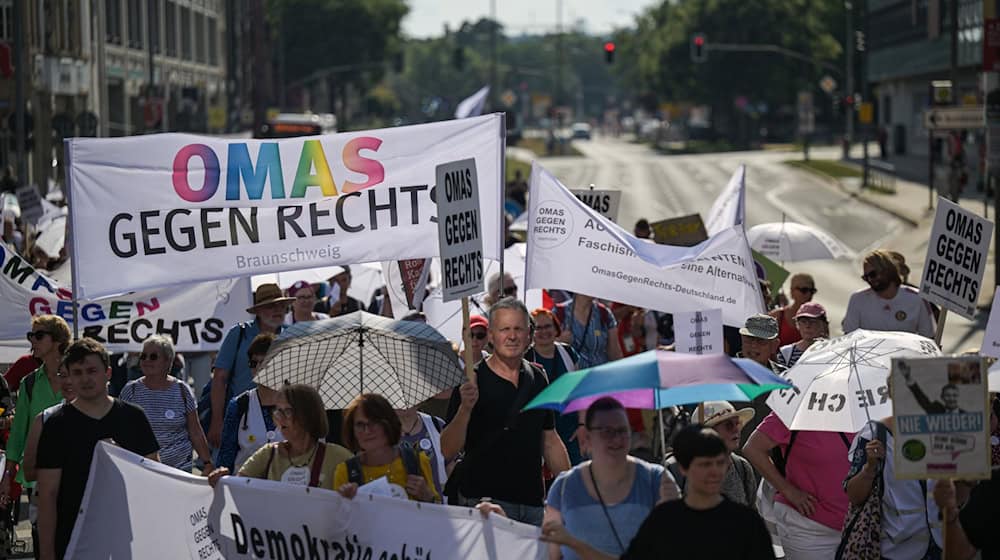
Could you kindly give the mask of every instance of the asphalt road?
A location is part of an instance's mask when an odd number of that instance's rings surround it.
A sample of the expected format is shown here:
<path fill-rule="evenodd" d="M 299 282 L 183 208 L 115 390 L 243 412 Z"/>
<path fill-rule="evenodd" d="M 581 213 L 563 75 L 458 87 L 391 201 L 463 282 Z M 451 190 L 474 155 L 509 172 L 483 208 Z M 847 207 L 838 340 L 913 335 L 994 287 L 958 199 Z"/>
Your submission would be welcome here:
<path fill-rule="evenodd" d="M 800 156 L 789 152 L 755 151 L 697 155 L 662 155 L 645 146 L 618 139 L 597 137 L 590 141 L 577 141 L 574 145 L 584 157 L 540 158 L 539 162 L 570 188 L 585 188 L 592 184 L 597 188 L 623 190 L 618 223 L 630 231 L 639 217 L 654 221 L 698 212 L 704 216 L 739 164 L 747 165 L 747 227 L 784 219 L 822 228 L 842 241 L 853 253 L 850 258 L 833 261 L 812 261 L 784 264 L 791 271 L 812 273 L 819 291 L 814 299 L 827 308 L 831 322 L 831 334 L 841 334 L 840 324 L 851 292 L 866 287 L 861 278 L 861 257 L 871 249 L 883 247 L 903 252 L 911 266 L 911 281 L 918 281 L 927 242 L 927 224 L 914 227 L 879 209 L 851 197 L 838 188 L 808 173 L 782 163 Z M 945 351 L 957 351 L 980 344 L 984 319 L 972 322 L 951 315 L 943 342 Z M 813 157 L 837 158 L 835 149 L 813 149 Z"/>

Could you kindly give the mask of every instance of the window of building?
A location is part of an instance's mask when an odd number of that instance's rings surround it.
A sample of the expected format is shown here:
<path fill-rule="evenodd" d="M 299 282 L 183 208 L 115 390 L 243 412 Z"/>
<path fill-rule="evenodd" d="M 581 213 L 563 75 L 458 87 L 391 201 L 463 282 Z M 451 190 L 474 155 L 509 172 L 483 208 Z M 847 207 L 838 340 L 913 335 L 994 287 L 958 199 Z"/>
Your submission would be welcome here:
<path fill-rule="evenodd" d="M 107 42 L 113 44 L 122 45 L 122 27 L 121 6 L 119 0 L 106 0 L 105 5 L 106 26 L 105 31 L 105 37 Z"/>
<path fill-rule="evenodd" d="M 128 0 L 128 13 L 127 17 L 128 25 L 128 46 L 135 49 L 143 49 L 145 45 L 143 38 L 143 17 L 142 8 L 143 0 Z"/>
<path fill-rule="evenodd" d="M 161 29 L 160 25 L 162 20 L 162 5 L 160 0 L 152 0 L 148 5 L 151 9 L 149 15 L 148 30 L 150 43 L 154 52 L 158 54 L 162 52 L 162 48 Z"/>
<path fill-rule="evenodd" d="M 194 12 L 194 38 L 195 60 L 202 63 L 206 62 L 205 35 L 205 15 L 200 12 Z"/>
<path fill-rule="evenodd" d="M 180 37 L 181 57 L 185 60 L 192 60 L 192 44 L 191 21 L 191 12 L 189 8 L 182 6 L 179 9 L 180 30 L 181 34 Z"/>
<path fill-rule="evenodd" d="M 208 42 L 207 63 L 211 65 L 218 65 L 218 35 L 217 22 L 215 17 L 207 17 L 208 27 Z"/>
<path fill-rule="evenodd" d="M 164 45 L 166 56 L 177 57 L 177 32 L 176 23 L 177 25 L 176 7 L 175 3 L 171 0 L 165 0 L 164 7 Z"/>
<path fill-rule="evenodd" d="M 14 42 L 13 31 L 13 9 L 12 0 L 0 0 L 0 40 L 11 42 Z"/>

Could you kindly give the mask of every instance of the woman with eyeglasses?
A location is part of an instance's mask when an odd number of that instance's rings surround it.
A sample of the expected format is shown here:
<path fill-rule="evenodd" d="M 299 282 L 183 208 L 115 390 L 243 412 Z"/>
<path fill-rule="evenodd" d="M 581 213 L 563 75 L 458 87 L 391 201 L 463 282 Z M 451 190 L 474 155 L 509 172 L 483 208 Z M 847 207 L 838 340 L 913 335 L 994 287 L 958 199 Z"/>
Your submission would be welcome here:
<path fill-rule="evenodd" d="M 543 308 L 537 308 L 530 313 L 535 325 L 533 344 L 524 355 L 526 360 L 542 365 L 551 383 L 566 372 L 575 371 L 579 355 L 571 346 L 556 339 L 562 334 L 562 325 L 552 312 Z M 557 417 L 556 429 L 566 448 L 572 465 L 579 464 L 583 459 L 576 434 L 582 421 L 582 415 L 571 413 Z"/>
<path fill-rule="evenodd" d="M 301 280 L 294 283 L 287 291 L 289 297 L 295 297 L 291 310 L 286 316 L 285 323 L 290 324 L 317 320 L 328 319 L 329 314 L 313 311 L 317 301 L 314 288 L 310 283 L 304 280 Z"/>
<path fill-rule="evenodd" d="M 781 346 L 777 354 L 776 362 L 785 368 L 791 368 L 811 345 L 817 340 L 829 337 L 829 323 L 825 309 L 821 304 L 814 302 L 808 302 L 801 305 L 794 317 L 795 325 L 801 337 L 799 341 Z"/>
<path fill-rule="evenodd" d="M 779 323 L 779 341 L 782 346 L 794 343 L 800 340 L 801 336 L 795 324 L 795 317 L 802 305 L 811 301 L 817 291 L 813 277 L 809 274 L 799 273 L 792 276 L 790 280 L 790 293 L 792 300 L 788 305 L 771 311 L 770 315 Z"/>
<path fill-rule="evenodd" d="M 344 497 L 354 498 L 360 486 L 385 477 L 394 497 L 425 502 L 440 502 L 440 497 L 435 488 L 430 459 L 426 454 L 406 444 L 401 445 L 402 425 L 390 402 L 379 394 L 361 394 L 353 400 L 344 411 L 343 430 L 343 440 L 357 455 L 338 467 L 334 476 L 334 486 Z"/>
<path fill-rule="evenodd" d="M 324 442 L 329 427 L 322 399 L 316 389 L 306 384 L 284 385 L 278 392 L 277 401 L 273 414 L 276 424 L 285 438 L 284 442 L 270 443 L 258 449 L 239 469 L 238 476 L 278 481 L 294 485 L 330 489 L 336 489 L 334 474 L 341 464 L 353 455 L 342 446 Z M 209 474 L 209 482 L 213 487 L 222 476 L 230 475 L 230 470 L 225 467 L 219 467 Z"/>
<path fill-rule="evenodd" d="M 192 450 L 196 450 L 200 458 L 205 462 L 207 471 L 212 467 L 211 453 L 197 414 L 197 402 L 188 384 L 170 374 L 176 353 L 171 339 L 164 335 L 153 335 L 145 340 L 140 358 L 140 367 L 144 376 L 125 385 L 120 395 L 122 400 L 136 404 L 144 410 L 160 447 L 160 457 L 163 464 L 189 472 L 193 466 Z"/>
<path fill-rule="evenodd" d="M 562 523 L 570 534 L 605 553 L 619 555 L 623 553 L 652 509 L 659 503 L 678 498 L 680 494 L 673 478 L 659 465 L 651 464 L 629 455 L 631 430 L 625 408 L 615 398 L 605 397 L 593 402 L 586 410 L 584 438 L 591 451 L 592 459 L 560 474 L 550 488 L 547 497 L 543 524 L 554 521 Z M 549 549 L 550 559 L 579 559 L 572 549 L 552 544 Z"/>

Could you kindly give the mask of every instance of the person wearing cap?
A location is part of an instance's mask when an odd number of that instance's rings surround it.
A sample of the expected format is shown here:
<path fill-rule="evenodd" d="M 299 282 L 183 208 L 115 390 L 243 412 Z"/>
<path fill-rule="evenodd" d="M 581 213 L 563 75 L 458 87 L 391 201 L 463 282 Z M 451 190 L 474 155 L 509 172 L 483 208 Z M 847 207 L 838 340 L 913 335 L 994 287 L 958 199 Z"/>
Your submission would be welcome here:
<path fill-rule="evenodd" d="M 348 295 L 352 280 L 352 275 L 350 267 L 345 265 L 340 267 L 342 270 L 327 279 L 328 283 L 332 290 L 332 294 L 318 303 L 314 309 L 319 312 L 326 313 L 332 318 L 365 309 L 365 305 L 360 301 Z"/>
<path fill-rule="evenodd" d="M 329 319 L 329 314 L 313 311 L 316 304 L 315 288 L 308 282 L 301 280 L 294 283 L 288 290 L 288 296 L 293 297 L 294 301 L 291 312 L 285 317 L 285 323 L 290 324 L 325 319 Z"/>
<path fill-rule="evenodd" d="M 769 369 L 773 369 L 772 362 L 780 344 L 778 323 L 773 317 L 763 314 L 759 314 L 749 317 L 746 321 L 744 327 L 739 330 L 742 351 L 737 356 L 750 359 Z M 763 394 L 752 401 L 752 406 L 755 412 L 754 418 L 747 423 L 747 433 L 752 433 L 758 424 L 770 411 L 770 407 L 766 405 L 767 394 Z"/>
<path fill-rule="evenodd" d="M 473 366 L 477 363 L 488 356 L 487 351 L 489 322 L 486 317 L 479 315 L 475 315 L 470 318 L 469 324 L 470 338 L 470 346 L 473 358 Z M 461 352 L 460 358 L 464 366 L 465 353 Z"/>
<path fill-rule="evenodd" d="M 911 332 L 932 339 L 935 332 L 935 323 L 930 307 L 915 288 L 904 285 L 899 271 L 889 252 L 878 250 L 870 253 L 864 258 L 862 278 L 870 287 L 854 292 L 850 297 L 842 325 L 845 334 L 858 329 Z"/>
<path fill-rule="evenodd" d="M 800 340 L 801 336 L 795 325 L 795 317 L 802 305 L 811 301 L 816 293 L 815 282 L 811 275 L 801 273 L 790 276 L 790 294 L 793 302 L 768 313 L 779 322 L 779 338 L 782 346 L 788 345 Z"/>
<path fill-rule="evenodd" d="M 776 357 L 776 362 L 786 369 L 792 367 L 806 350 L 817 340 L 829 336 L 829 324 L 825 308 L 821 304 L 814 302 L 806 302 L 800 306 L 794 317 L 795 326 L 800 335 L 800 339 L 796 342 L 784 345 L 780 348 Z"/>
<path fill-rule="evenodd" d="M 220 446 L 226 404 L 234 395 L 238 395 L 254 386 L 247 351 L 248 346 L 258 334 L 265 333 L 278 334 L 282 328 L 289 304 L 296 298 L 285 297 L 277 284 L 268 283 L 259 285 L 254 294 L 253 305 L 246 311 L 256 316 L 252 321 L 233 326 L 227 333 L 217 354 L 211 382 L 210 397 L 211 417 L 207 436 L 210 444 L 216 449 Z"/>
<path fill-rule="evenodd" d="M 759 498 L 758 509 L 765 518 L 773 521 L 788 560 L 806 559 L 833 560 L 840 541 L 849 501 L 841 485 L 851 466 L 847 453 L 855 434 L 822 431 L 790 430 L 773 411 L 760 424 L 743 447 L 743 454 L 765 480 Z"/>
<path fill-rule="evenodd" d="M 736 452 L 740 447 L 742 429 L 754 418 L 755 412 L 753 408 L 747 407 L 738 410 L 728 401 L 708 401 L 703 404 L 705 421 L 704 425 L 715 430 L 722 438 L 729 452 L 730 463 L 723 481 L 721 492 L 727 499 L 754 509 L 757 483 L 757 478 L 750 463 Z M 669 452 L 663 463 L 676 480 L 682 492 L 685 488 L 686 480 L 681 470 L 674 453 Z"/>

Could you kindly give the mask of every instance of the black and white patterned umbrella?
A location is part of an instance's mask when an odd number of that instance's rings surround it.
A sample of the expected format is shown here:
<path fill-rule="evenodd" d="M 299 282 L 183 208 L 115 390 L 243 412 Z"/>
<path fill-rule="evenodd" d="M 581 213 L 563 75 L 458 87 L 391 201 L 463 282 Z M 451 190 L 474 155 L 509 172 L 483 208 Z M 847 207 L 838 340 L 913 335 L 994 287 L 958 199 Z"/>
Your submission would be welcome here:
<path fill-rule="evenodd" d="M 276 339 L 259 368 L 255 382 L 275 389 L 285 384 L 305 384 L 316 387 L 328 409 L 343 409 L 358 395 L 364 393 L 380 393 L 396 408 L 408 408 L 464 381 L 464 374 L 450 342 L 432 327 L 420 322 L 394 320 L 360 311 L 327 320 L 298 323 L 288 328 Z"/>

